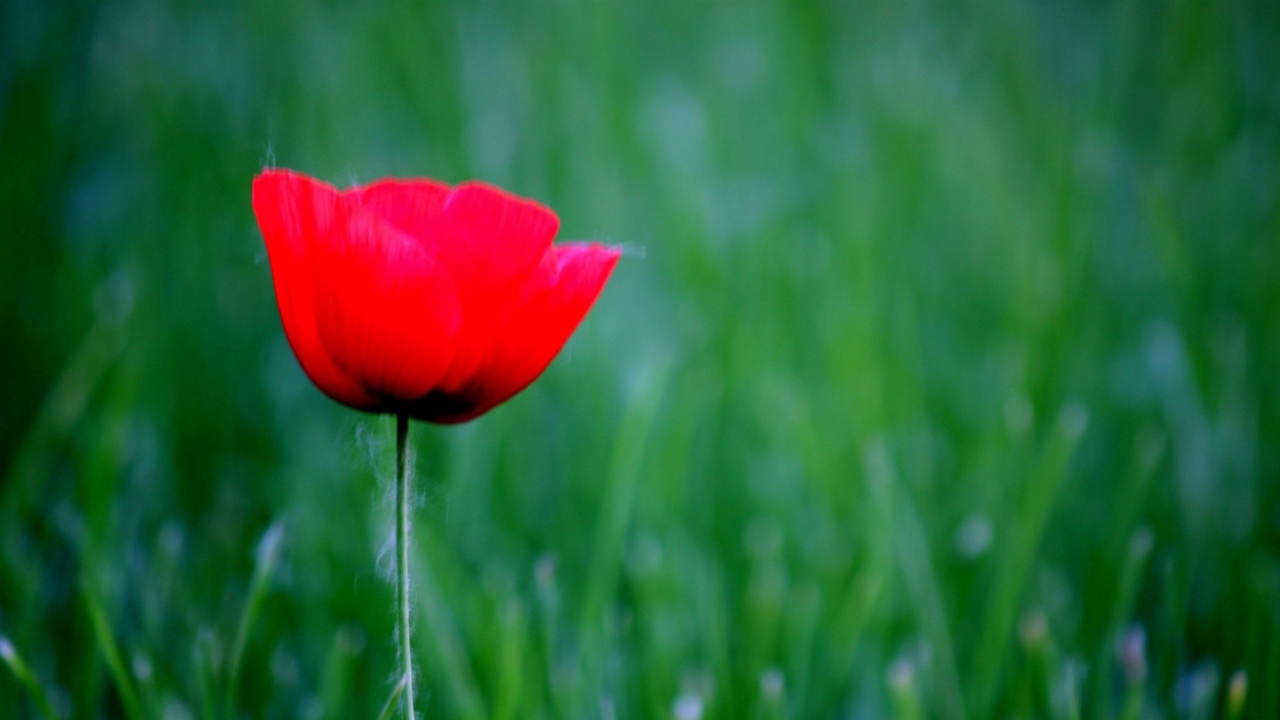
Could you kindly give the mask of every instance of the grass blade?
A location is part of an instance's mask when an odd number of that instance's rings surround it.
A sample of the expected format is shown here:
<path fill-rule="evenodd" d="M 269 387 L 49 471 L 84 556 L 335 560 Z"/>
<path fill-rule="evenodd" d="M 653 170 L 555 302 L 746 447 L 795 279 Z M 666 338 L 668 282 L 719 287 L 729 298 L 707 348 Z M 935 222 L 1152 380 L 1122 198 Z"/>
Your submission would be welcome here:
<path fill-rule="evenodd" d="M 200 712 L 200 717 L 204 720 L 217 720 L 216 706 L 217 670 L 219 664 L 217 660 L 218 650 L 214 633 L 210 628 L 204 627 L 198 631 L 193 651 L 194 668 Z"/>
<path fill-rule="evenodd" d="M 869 488 L 883 528 L 892 528 L 894 552 L 904 581 L 914 602 L 918 622 L 934 648 L 937 657 L 938 691 L 941 695 L 943 716 L 952 720 L 965 720 L 966 716 L 952 636 L 934 562 L 931 556 L 923 524 L 911 500 L 906 493 L 897 491 L 898 481 L 892 461 L 882 441 L 872 441 L 868 448 L 866 462 Z M 898 668 L 904 672 L 911 669 L 910 680 L 915 683 L 914 669 L 908 664 Z M 900 683 L 890 682 L 892 688 L 906 687 Z"/>
<path fill-rule="evenodd" d="M 635 496 L 641 468 L 660 402 L 664 394 L 669 365 L 663 362 L 636 388 L 621 419 L 613 447 L 607 484 L 603 496 L 579 623 L 578 641 L 581 649 L 580 663 L 585 681 L 573 701 L 586 707 L 597 700 L 599 693 L 600 656 L 605 652 L 602 640 L 602 616 L 618 584 L 627 529 L 630 525 Z"/>
<path fill-rule="evenodd" d="M 130 720 L 143 720 L 143 715 L 138 696 L 123 662 L 119 648 L 112 634 L 106 614 L 92 591 L 85 583 L 83 592 L 88 613 L 93 629 L 95 640 L 117 688 L 126 716 Z"/>
<path fill-rule="evenodd" d="M 621 421 L 613 449 L 608 484 L 603 499 L 603 505 L 597 530 L 580 625 L 583 637 L 590 637 L 589 629 L 597 626 L 600 616 L 617 582 L 626 530 L 629 524 L 641 463 L 665 384 L 668 366 L 663 365 L 654 373 L 649 382 L 642 384 L 636 391 Z"/>
<path fill-rule="evenodd" d="M 519 601 L 515 599 L 509 599 L 505 603 L 501 613 L 501 619 L 503 630 L 499 656 L 499 669 L 492 720 L 511 720 L 518 716 L 525 674 L 524 659 L 527 641 L 527 614 Z"/>
<path fill-rule="evenodd" d="M 224 693 L 223 713 L 226 718 L 232 718 L 240 665 L 251 629 L 265 597 L 278 562 L 279 551 L 283 536 L 283 527 L 280 521 L 276 521 L 266 530 L 257 547 L 254 572 L 239 623 L 231 653 L 228 659 L 228 671 Z"/>
<path fill-rule="evenodd" d="M 402 676 L 386 702 L 383 709 L 378 716 L 378 720 L 391 720 L 399 703 L 400 698 L 403 694 L 407 686 L 408 680 L 408 676 Z"/>
<path fill-rule="evenodd" d="M 414 566 L 416 601 L 419 605 L 420 615 L 433 642 L 430 646 L 448 681 L 450 695 L 457 707 L 458 716 L 466 720 L 483 720 L 489 716 L 472 669 L 468 648 L 450 608 L 446 593 L 437 581 L 433 564 L 425 559 L 425 553 L 417 553 L 418 562 Z M 429 529 L 420 529 L 419 535 L 424 545 L 437 543 Z"/>
<path fill-rule="evenodd" d="M 347 709 L 350 701 L 352 678 L 358 656 L 364 651 L 365 635 L 355 627 L 343 626 L 336 630 L 321 681 L 322 705 L 325 717 L 335 719 L 349 717 Z"/>
<path fill-rule="evenodd" d="M 49 720 L 58 720 L 59 717 L 43 687 L 7 637 L 0 635 L 0 659 L 10 670 L 19 683 L 26 687 L 38 709 Z"/>
<path fill-rule="evenodd" d="M 974 651 L 973 669 L 969 689 L 973 698 L 973 714 L 978 717 L 989 717 L 1002 691 L 1004 670 L 1016 617 L 1046 524 L 1067 474 L 1067 465 L 1088 421 L 1087 409 L 1073 402 L 1064 407 L 1028 482 L 1022 504 L 1009 531 L 980 628 L 980 633 Z"/>

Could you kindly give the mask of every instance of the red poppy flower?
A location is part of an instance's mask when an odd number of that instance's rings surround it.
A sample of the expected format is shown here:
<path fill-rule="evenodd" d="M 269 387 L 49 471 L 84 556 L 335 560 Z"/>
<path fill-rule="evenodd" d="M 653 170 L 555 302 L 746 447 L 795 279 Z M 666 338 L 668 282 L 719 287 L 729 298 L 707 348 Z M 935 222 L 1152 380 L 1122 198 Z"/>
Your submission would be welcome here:
<path fill-rule="evenodd" d="M 551 244 L 560 223 L 551 209 L 480 182 L 467 182 L 454 187 L 429 179 L 387 179 L 342 191 L 302 174 L 287 170 L 266 170 L 253 181 L 253 208 L 267 247 L 284 333 L 307 376 L 331 398 L 362 411 L 400 413 L 436 423 L 458 423 L 477 417 L 525 388 L 547 367 L 598 297 L 618 260 L 619 250 L 594 243 Z"/>

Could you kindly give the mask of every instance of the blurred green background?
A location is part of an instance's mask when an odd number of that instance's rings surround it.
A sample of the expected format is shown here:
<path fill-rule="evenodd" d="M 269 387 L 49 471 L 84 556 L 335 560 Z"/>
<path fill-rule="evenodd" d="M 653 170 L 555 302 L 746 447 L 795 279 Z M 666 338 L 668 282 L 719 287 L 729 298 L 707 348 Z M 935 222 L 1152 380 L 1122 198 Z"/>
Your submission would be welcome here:
<path fill-rule="evenodd" d="M 393 688 L 392 423 L 333 404 L 305 380 L 284 339 L 250 199 L 250 179 L 264 166 L 291 167 L 344 186 L 389 175 L 486 180 L 554 206 L 565 238 L 621 243 L 628 251 L 596 309 L 542 380 L 510 403 L 466 427 L 413 427 L 417 474 L 416 625 L 422 716 L 428 718 L 1280 718 L 1280 10 L 1274 2 L 1192 0 L 1107 2 L 554 2 L 362 3 L 4 0 L 0 8 L 0 654 L 2 718 L 375 718 Z"/>

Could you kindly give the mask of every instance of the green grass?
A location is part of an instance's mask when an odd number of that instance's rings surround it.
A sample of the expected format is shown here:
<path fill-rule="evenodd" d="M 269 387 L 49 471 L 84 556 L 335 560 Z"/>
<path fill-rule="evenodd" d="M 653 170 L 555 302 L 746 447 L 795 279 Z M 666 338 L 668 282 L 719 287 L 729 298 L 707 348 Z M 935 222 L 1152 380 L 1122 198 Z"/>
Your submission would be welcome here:
<path fill-rule="evenodd" d="M 566 239 L 596 238 L 628 248 L 607 291 L 561 357 L 530 390 L 478 421 L 455 429 L 415 425 L 417 704 L 424 718 L 834 718 L 1278 718 L 1280 713 L 1280 14 L 1269 3 L 835 3 L 409 2 L 380 7 L 332 3 L 54 2 L 0 4 L 0 644 L 0 718 L 374 718 L 397 699 L 391 558 L 394 423 L 332 404 L 302 376 L 284 340 L 249 196 L 250 178 L 266 164 L 295 168 L 343 185 L 393 174 L 486 179 L 555 207 Z"/>

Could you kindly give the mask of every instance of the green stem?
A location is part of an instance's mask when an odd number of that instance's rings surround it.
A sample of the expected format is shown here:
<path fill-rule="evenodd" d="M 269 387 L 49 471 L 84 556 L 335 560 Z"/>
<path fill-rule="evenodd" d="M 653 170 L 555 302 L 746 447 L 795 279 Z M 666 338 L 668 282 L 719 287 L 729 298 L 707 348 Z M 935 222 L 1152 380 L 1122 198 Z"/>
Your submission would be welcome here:
<path fill-rule="evenodd" d="M 409 543 L 410 523 L 409 478 L 406 472 L 406 461 L 408 416 L 400 412 L 397 416 L 396 445 L 396 513 L 397 584 L 396 588 L 399 646 L 406 720 L 415 720 L 414 703 L 414 691 L 410 626 Z"/>

